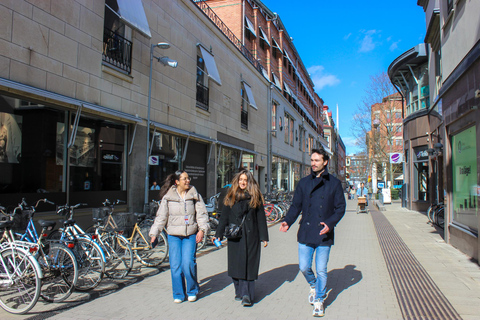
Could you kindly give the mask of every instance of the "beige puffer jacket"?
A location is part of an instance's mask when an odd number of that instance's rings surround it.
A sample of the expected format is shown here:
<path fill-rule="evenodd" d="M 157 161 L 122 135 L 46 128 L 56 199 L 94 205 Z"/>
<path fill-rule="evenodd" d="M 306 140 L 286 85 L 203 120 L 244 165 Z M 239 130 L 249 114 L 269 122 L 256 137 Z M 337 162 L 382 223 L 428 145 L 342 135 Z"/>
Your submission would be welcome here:
<path fill-rule="evenodd" d="M 154 223 L 151 228 L 149 234 L 150 237 L 159 235 L 165 227 L 168 234 L 178 236 L 188 236 L 197 233 L 199 229 L 203 230 L 205 233 L 209 232 L 208 212 L 201 196 L 192 185 L 187 192 L 183 200 L 179 195 L 174 185 L 167 192 L 163 198 L 158 209 Z M 188 225 L 186 222 L 186 216 L 188 220 Z"/>

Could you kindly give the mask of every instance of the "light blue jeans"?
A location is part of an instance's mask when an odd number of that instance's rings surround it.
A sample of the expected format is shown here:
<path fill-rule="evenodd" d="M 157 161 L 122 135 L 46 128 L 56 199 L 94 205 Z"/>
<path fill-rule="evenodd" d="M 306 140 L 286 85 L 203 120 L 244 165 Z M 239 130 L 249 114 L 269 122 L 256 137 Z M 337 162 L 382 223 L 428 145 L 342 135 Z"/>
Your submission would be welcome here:
<path fill-rule="evenodd" d="M 196 248 L 196 233 L 187 237 L 168 235 L 169 251 L 169 257 L 171 273 L 173 295 L 174 299 L 185 300 L 185 295 L 189 296 L 193 296 L 197 295 L 199 291 L 199 287 L 197 279 Z"/>
<path fill-rule="evenodd" d="M 324 301 L 326 297 L 327 273 L 327 264 L 329 259 L 329 255 L 331 247 L 329 246 L 320 246 L 314 247 L 299 243 L 298 246 L 299 264 L 299 268 L 306 280 L 312 288 L 315 287 L 316 293 L 315 300 Z M 313 257 L 315 253 L 315 266 L 316 274 L 313 272 L 312 267 Z"/>

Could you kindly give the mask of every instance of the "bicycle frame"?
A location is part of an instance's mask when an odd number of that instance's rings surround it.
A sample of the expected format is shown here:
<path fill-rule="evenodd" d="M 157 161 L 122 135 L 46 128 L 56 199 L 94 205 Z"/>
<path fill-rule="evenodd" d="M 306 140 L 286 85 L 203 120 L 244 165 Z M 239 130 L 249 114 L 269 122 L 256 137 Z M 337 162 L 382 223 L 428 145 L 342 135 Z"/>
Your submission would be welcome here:
<path fill-rule="evenodd" d="M 38 233 L 37 232 L 33 223 L 33 219 L 34 218 L 30 217 L 25 231 L 23 234 L 19 233 L 15 233 L 16 236 L 20 237 L 20 241 L 25 241 L 33 243 L 37 243 L 39 239 Z"/>
<path fill-rule="evenodd" d="M 140 233 L 140 227 L 139 229 L 138 224 L 137 222 L 134 226 L 131 237 L 127 238 L 127 239 L 131 244 L 132 242 L 132 249 L 134 250 L 138 250 L 151 249 L 151 246 L 150 241 L 148 241 L 143 235 L 141 231 Z M 137 247 L 133 242 L 134 237 L 137 232 L 139 233 L 139 234 L 142 238 L 148 245 L 146 246 Z"/>

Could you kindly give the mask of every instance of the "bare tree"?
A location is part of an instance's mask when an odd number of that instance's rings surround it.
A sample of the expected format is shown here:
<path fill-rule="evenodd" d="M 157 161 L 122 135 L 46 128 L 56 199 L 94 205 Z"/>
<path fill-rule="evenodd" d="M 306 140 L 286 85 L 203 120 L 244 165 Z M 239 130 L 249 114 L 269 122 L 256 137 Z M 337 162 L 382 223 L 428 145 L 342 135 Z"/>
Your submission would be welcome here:
<path fill-rule="evenodd" d="M 357 146 L 359 146 L 363 153 L 368 154 L 368 173 L 375 166 L 378 172 L 387 173 L 393 184 L 393 179 L 394 173 L 401 169 L 401 165 L 391 165 L 389 162 L 389 153 L 401 151 L 403 147 L 401 143 L 397 143 L 397 139 L 402 136 L 402 105 L 403 101 L 391 83 L 389 78 L 385 71 L 370 77 L 370 82 L 365 91 L 365 95 L 359 104 L 353 118 L 352 132 L 356 139 Z"/>

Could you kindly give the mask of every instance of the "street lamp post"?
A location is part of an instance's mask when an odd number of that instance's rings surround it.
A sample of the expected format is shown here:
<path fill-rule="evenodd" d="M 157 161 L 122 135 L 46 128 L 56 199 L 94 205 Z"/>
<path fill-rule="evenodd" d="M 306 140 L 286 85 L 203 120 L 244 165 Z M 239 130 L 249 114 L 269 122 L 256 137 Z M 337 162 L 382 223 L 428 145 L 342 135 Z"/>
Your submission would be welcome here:
<path fill-rule="evenodd" d="M 151 99 L 152 76 L 153 62 L 153 58 L 157 59 L 159 63 L 160 62 L 165 66 L 169 66 L 174 68 L 177 67 L 178 62 L 167 57 L 155 57 L 153 53 L 154 48 L 167 49 L 171 46 L 167 43 L 158 43 L 150 45 L 150 61 L 149 78 L 148 101 L 147 119 L 146 142 L 146 151 L 145 182 L 144 205 L 144 212 L 147 213 L 149 201 L 148 202 L 149 182 L 149 167 L 150 145 L 150 137 L 149 133 L 150 131 Z"/>

